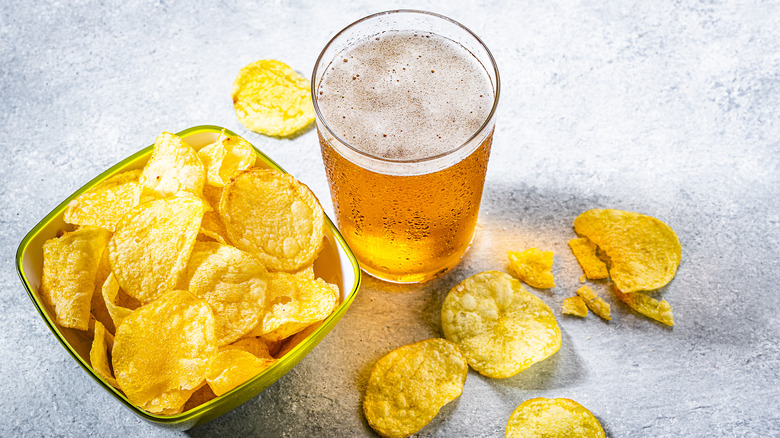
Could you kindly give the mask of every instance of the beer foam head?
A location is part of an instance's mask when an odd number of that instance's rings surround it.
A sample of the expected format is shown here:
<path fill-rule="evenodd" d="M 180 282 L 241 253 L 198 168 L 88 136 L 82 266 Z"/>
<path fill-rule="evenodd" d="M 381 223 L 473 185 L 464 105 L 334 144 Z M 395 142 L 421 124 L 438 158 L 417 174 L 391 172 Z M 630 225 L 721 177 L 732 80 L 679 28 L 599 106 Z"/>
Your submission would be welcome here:
<path fill-rule="evenodd" d="M 473 55 L 460 45 L 436 34 L 416 32 L 383 32 L 355 44 L 335 57 L 323 75 L 317 91 L 317 102 L 324 120 L 335 134 L 354 148 L 364 153 L 387 160 L 404 161 L 421 160 L 445 154 L 461 146 L 473 136 L 486 121 L 494 104 L 494 88 L 484 67 Z"/>

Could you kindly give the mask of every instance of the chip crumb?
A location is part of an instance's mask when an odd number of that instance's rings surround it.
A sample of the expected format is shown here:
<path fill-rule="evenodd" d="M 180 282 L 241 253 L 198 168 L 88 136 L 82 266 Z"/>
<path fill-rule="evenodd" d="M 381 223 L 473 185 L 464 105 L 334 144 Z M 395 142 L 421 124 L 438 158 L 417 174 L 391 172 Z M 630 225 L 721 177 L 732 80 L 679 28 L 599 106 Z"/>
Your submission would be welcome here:
<path fill-rule="evenodd" d="M 608 321 L 611 320 L 610 311 L 610 305 L 601 298 L 588 286 L 582 286 L 577 290 L 577 294 L 583 299 L 588 308 L 600 317 Z"/>
<path fill-rule="evenodd" d="M 553 257 L 554 253 L 551 251 L 542 251 L 536 248 L 531 248 L 522 252 L 509 251 L 508 255 L 510 263 L 510 267 L 513 272 L 520 280 L 533 287 L 543 289 L 555 287 L 554 278 L 551 271 L 553 263 Z"/>
<path fill-rule="evenodd" d="M 595 244 L 585 237 L 570 239 L 568 243 L 571 250 L 585 274 L 580 280 L 584 282 L 583 277 L 592 280 L 608 278 L 609 275 L 606 264 L 597 256 L 597 248 Z"/>
<path fill-rule="evenodd" d="M 578 296 L 575 296 L 564 299 L 562 306 L 562 310 L 563 314 L 571 315 L 581 317 L 586 317 L 588 313 L 588 309 L 586 304 L 582 297 Z"/>

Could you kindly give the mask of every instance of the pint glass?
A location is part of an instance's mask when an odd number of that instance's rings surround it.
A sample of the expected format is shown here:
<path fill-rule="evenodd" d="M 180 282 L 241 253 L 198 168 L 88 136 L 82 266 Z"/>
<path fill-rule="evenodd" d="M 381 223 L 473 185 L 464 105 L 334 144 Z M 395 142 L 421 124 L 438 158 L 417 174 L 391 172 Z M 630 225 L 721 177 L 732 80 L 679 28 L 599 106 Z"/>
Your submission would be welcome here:
<path fill-rule="evenodd" d="M 453 20 L 429 12 L 401 10 L 380 13 L 359 20 L 338 33 L 325 47 L 316 63 L 312 79 L 312 94 L 321 149 L 339 228 L 366 273 L 384 280 L 399 283 L 425 282 L 455 266 L 469 248 L 474 236 L 494 128 L 494 119 L 500 90 L 498 70 L 490 52 L 476 35 Z"/>

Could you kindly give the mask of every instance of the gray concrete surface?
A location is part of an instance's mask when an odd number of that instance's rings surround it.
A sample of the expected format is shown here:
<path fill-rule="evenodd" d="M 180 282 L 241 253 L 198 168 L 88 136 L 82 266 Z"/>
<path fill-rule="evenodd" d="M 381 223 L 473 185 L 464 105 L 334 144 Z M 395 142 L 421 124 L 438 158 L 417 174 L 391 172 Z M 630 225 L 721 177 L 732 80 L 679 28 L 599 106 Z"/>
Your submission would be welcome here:
<path fill-rule="evenodd" d="M 567 397 L 581 402 L 599 418 L 610 437 L 780 436 L 780 297 L 780 175 L 780 7 L 777 2 L 611 1 L 384 2 L 246 1 L 200 2 L 141 1 L 0 2 L 0 171 L 2 267 L 0 285 L 0 436 L 181 436 L 145 423 L 113 400 L 74 363 L 40 320 L 16 276 L 12 259 L 22 237 L 60 201 L 98 173 L 151 142 L 158 133 L 203 124 L 223 125 L 240 133 L 311 187 L 331 211 L 315 131 L 284 141 L 245 131 L 236 120 L 230 100 L 231 81 L 242 66 L 263 57 L 281 59 L 308 76 L 320 50 L 333 34 L 353 20 L 376 11 L 411 5 L 449 15 L 474 30 L 494 52 L 503 78 L 500 112 L 474 248 L 453 272 L 421 286 L 394 286 L 366 278 L 358 297 L 339 325 L 299 366 L 259 396 L 223 417 L 186 433 L 191 436 L 239 436 L 332 437 L 372 435 L 360 411 L 361 395 L 372 363 L 396 346 L 441 334 L 438 309 L 449 288 L 467 276 L 487 269 L 505 269 L 505 250 L 534 246 L 555 250 L 556 289 L 535 292 L 556 311 L 563 334 L 563 347 L 556 355 L 513 378 L 493 381 L 470 371 L 463 395 L 445 408 L 419 435 L 446 437 L 502 436 L 507 417 L 520 402 L 533 397 Z M 613 321 L 560 317 L 560 302 L 575 292 L 580 272 L 566 245 L 575 215 L 593 207 L 621 208 L 657 216 L 675 229 L 682 243 L 683 260 L 676 278 L 662 294 L 673 306 L 677 325 L 669 329 L 630 312 L 602 287 L 601 291 L 613 306 Z"/>

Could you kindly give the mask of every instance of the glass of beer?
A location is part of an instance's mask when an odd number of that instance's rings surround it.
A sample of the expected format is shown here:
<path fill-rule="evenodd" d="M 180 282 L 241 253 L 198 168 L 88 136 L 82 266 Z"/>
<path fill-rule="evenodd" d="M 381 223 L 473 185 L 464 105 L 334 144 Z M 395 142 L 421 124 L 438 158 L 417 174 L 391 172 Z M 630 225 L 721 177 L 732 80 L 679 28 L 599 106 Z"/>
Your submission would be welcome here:
<path fill-rule="evenodd" d="M 494 120 L 500 89 L 499 75 L 494 59 L 482 41 L 464 26 L 444 16 L 424 11 L 398 10 L 374 14 L 352 24 L 336 35 L 323 50 L 315 66 L 312 79 L 312 93 L 320 144 L 339 228 L 366 273 L 383 280 L 400 283 L 416 283 L 431 279 L 456 265 L 471 245 L 475 231 L 494 128 Z"/>

